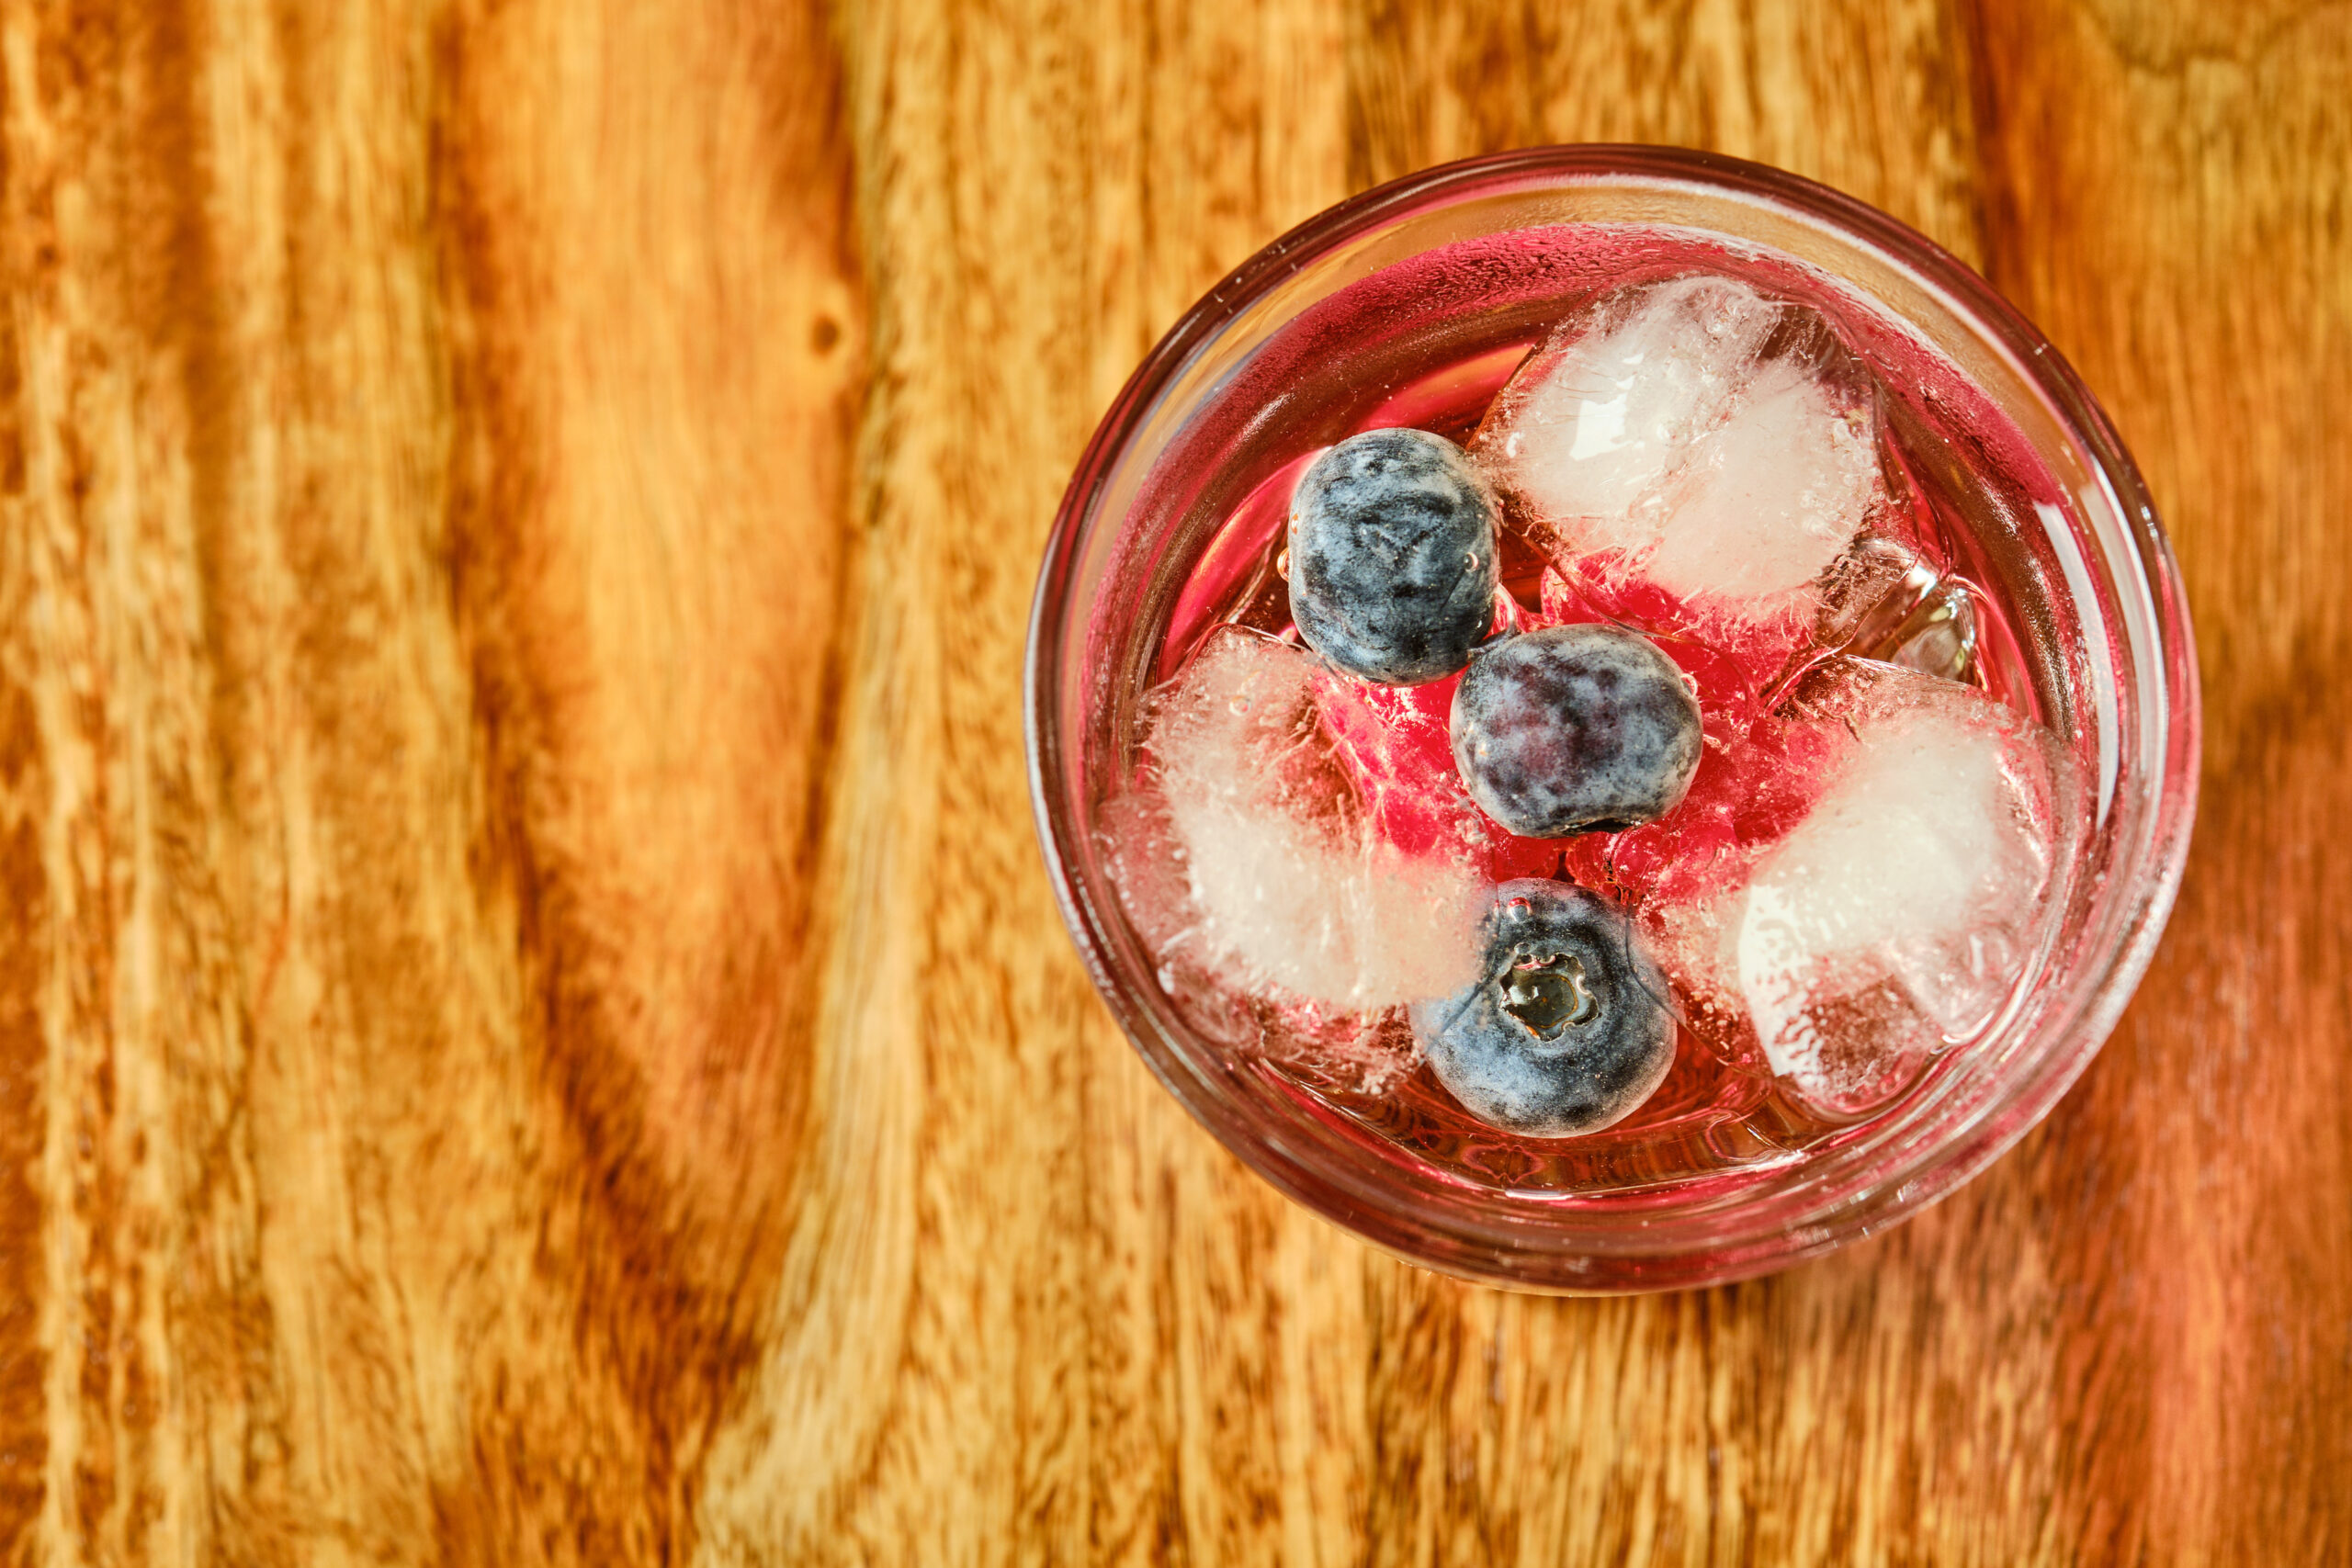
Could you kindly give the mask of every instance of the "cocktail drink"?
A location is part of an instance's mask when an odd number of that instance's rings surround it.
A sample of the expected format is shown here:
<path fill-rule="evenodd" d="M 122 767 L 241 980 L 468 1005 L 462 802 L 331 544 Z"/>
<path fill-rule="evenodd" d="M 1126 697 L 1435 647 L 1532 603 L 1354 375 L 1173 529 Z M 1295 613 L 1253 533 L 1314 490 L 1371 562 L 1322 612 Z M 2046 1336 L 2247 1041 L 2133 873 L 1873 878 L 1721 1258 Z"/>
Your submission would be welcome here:
<path fill-rule="evenodd" d="M 1562 148 L 1439 171 L 1325 216 L 1228 281 L 1138 374 L 1074 482 L 1040 592 L 1030 691 L 1041 823 L 1075 933 L 1144 1055 L 1215 1132 L 1293 1195 L 1419 1261 L 1537 1289 L 1630 1289 L 1737 1277 L 1838 1243 L 1940 1193 L 2030 1126 L 2086 1062 L 2146 959 L 2177 875 L 2194 791 L 2194 674 L 2168 558 L 2128 460 L 2056 356 L 1956 264 L 1877 214 L 1768 170 L 1653 151 Z"/>

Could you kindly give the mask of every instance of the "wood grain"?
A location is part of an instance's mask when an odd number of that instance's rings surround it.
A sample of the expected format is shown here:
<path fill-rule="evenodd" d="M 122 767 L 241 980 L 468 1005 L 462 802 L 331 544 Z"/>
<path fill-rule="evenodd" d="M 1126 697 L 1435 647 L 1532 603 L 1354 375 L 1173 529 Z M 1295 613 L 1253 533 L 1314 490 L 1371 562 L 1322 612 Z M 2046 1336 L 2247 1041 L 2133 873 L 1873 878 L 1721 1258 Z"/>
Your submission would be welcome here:
<path fill-rule="evenodd" d="M 2352 6 L 2274 0 L 1476 3 L 867 0 L 827 14 L 810 0 L 4 0 L 0 23 L 0 1562 L 2323 1562 L 2352 1551 L 2352 879 L 2331 842 L 2352 804 L 2352 451 L 2337 427 L 2352 395 Z M 1033 572 L 1063 479 L 1124 375 L 1195 296 L 1271 236 L 1351 191 L 1434 161 L 1523 143 L 1592 139 L 1679 141 L 1778 163 L 1889 209 L 1986 271 L 2085 371 L 2143 464 L 2184 561 L 2208 683 L 2206 795 L 2189 880 L 2155 968 L 2100 1061 L 2044 1128 L 1973 1186 L 1894 1234 L 1758 1284 L 1632 1302 L 1547 1302 L 1458 1286 L 1372 1255 L 1248 1177 L 1154 1086 L 1096 1003 L 1055 916 L 1029 833 L 1017 671 Z"/>

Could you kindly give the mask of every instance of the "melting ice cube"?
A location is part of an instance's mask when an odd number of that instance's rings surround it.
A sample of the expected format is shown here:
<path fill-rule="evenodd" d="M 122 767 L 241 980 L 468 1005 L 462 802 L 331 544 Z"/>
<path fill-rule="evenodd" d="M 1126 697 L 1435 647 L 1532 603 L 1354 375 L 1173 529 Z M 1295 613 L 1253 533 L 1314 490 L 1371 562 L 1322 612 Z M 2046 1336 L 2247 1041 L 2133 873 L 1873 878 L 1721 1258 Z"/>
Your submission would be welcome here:
<path fill-rule="evenodd" d="M 1410 855 L 1378 835 L 1339 764 L 1317 703 L 1321 665 L 1300 648 L 1236 630 L 1216 633 L 1157 707 L 1149 741 L 1190 909 L 1170 943 L 1230 984 L 1253 992 L 1273 987 L 1290 998 L 1329 1009 L 1374 1010 L 1461 989 L 1476 976 L 1474 919 L 1482 885 L 1465 864 L 1446 855 Z"/>
<path fill-rule="evenodd" d="M 1881 700 L 1850 718 L 1856 739 L 1810 814 L 1758 863 L 1726 921 L 1723 956 L 1771 1068 L 1813 1101 L 1844 1110 L 1888 1087 L 1897 1061 L 1985 1027 L 2025 968 L 2043 907 L 2053 860 L 2054 756 L 2035 727 L 1970 689 L 1891 671 L 1880 681 Z"/>
<path fill-rule="evenodd" d="M 1586 548 L 1654 544 L 1660 523 L 1660 489 L 1685 462 L 1700 435 L 1720 423 L 1748 365 L 1770 333 L 1781 308 L 1740 286 L 1721 279 L 1690 278 L 1626 292 L 1605 302 L 1590 319 L 1571 322 L 1532 357 L 1500 395 L 1478 437 L 1479 451 L 1503 480 L 1572 543 Z"/>
<path fill-rule="evenodd" d="M 1779 361 L 1759 372 L 1726 422 L 1698 442 L 1676 488 L 1669 516 L 1645 573 L 1662 587 L 1686 597 L 1725 600 L 1758 609 L 1781 605 L 1823 573 L 1860 527 L 1878 493 L 1877 458 L 1866 433 L 1859 434 L 1828 389 L 1797 367 Z"/>
<path fill-rule="evenodd" d="M 1813 609 L 1807 589 L 1846 548 L 1882 494 L 1875 413 L 1870 398 L 1838 369 L 1844 355 L 1819 315 L 1723 278 L 1691 277 L 1625 290 L 1569 324 L 1529 358 L 1480 428 L 1473 449 L 1521 515 L 1574 553 L 1613 552 L 1619 570 L 1739 618 L 1760 620 Z"/>

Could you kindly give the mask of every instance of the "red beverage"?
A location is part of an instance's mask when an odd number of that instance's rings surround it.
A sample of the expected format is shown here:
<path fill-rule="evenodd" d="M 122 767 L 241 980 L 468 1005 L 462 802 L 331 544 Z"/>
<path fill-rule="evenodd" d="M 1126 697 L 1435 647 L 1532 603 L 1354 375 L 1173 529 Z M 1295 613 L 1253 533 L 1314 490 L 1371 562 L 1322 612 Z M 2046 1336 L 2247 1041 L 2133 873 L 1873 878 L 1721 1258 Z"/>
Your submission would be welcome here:
<path fill-rule="evenodd" d="M 1189 777 L 1149 752 L 1139 773 L 1122 894 L 1158 951 L 1163 983 L 1191 1017 L 1318 1118 L 1447 1179 L 1511 1190 L 1622 1198 L 1796 1159 L 1891 1105 L 1994 1023 L 1998 1008 L 1953 1033 L 1869 975 L 1814 1007 L 1803 1028 L 1865 1059 L 1860 1070 L 1776 1072 L 1735 987 L 1704 983 L 1719 931 L 1685 954 L 1678 929 L 1805 821 L 1857 740 L 1854 720 L 1876 690 L 1949 688 L 2007 710 L 1998 717 L 2049 770 L 2026 784 L 2042 874 L 2015 894 L 2054 908 L 2064 901 L 2067 770 L 2039 728 L 2044 705 L 2015 623 L 2033 615 L 2034 578 L 2007 558 L 2018 511 L 2058 504 L 2058 492 L 2018 431 L 1922 341 L 1849 291 L 1787 259 L 1678 231 L 1566 225 L 1469 242 L 1419 256 L 1333 299 L 1263 350 L 1250 376 L 1288 380 L 1193 505 L 1223 508 L 1177 593 L 1151 669 L 1161 692 L 1180 694 L 1205 660 L 1272 661 L 1241 680 L 1278 682 L 1298 709 L 1281 717 L 1282 796 L 1306 824 L 1341 820 L 1348 852 L 1467 868 L 1487 884 L 1554 876 L 1600 893 L 1633 917 L 1670 976 L 1678 1032 L 1672 1068 L 1656 1093 L 1621 1122 L 1577 1137 L 1527 1137 L 1481 1122 L 1434 1080 L 1415 1039 L 1403 999 L 1305 995 L 1246 962 L 1201 954 L 1201 868 L 1247 829 L 1221 818 L 1186 829 L 1164 798 Z M 1401 425 L 1448 436 L 1486 460 L 1504 491 L 1497 634 L 1604 622 L 1645 634 L 1679 666 L 1699 697 L 1705 747 L 1686 798 L 1662 819 L 1624 830 L 1538 839 L 1510 834 L 1472 803 L 1447 737 L 1457 675 L 1403 688 L 1354 680 L 1301 649 L 1283 574 L 1293 487 L 1317 454 L 1351 434 Z M 1564 538 L 1555 520 L 1501 479 L 1507 386 L 1541 386 L 1547 355 L 1574 355 L 1606 334 L 1588 319 L 1710 278 L 1725 281 L 1730 315 L 1757 321 L 1754 365 L 1781 367 L 1779 385 L 1819 384 L 1866 436 L 1869 493 L 1829 560 L 1759 614 L 1661 584 L 1611 547 Z M 1329 847 L 1280 837 L 1213 874 L 1317 879 Z M 1274 925 L 1242 941 L 1314 944 L 1327 936 L 1313 903 L 1244 914 Z M 1770 491 L 1778 457 L 1769 441 L 1709 483 Z M 1663 376 L 1655 344 L 1637 344 L 1611 390 Z M 2004 994 L 2028 978 L 2030 966 L 2018 952 L 1984 979 Z M 1248 767 L 1249 743 L 1219 732 L 1219 778 Z M 1382 894 L 1405 903 L 1461 895 L 1390 879 Z M 1699 358 L 1694 386 L 1724 362 Z M 1653 400 L 1676 419 L 1671 386 Z"/>
<path fill-rule="evenodd" d="M 1033 798 L 1060 908 L 1103 1000 L 1158 1077 L 1237 1156 L 1319 1214 L 1421 1264 L 1511 1287 L 1584 1292 L 1675 1288 L 1752 1276 L 1883 1228 L 1969 1178 L 2046 1113 L 2095 1053 L 2153 953 L 2184 859 L 2197 778 L 2196 669 L 2176 572 L 2137 475 L 2089 396 L 2041 336 L 1962 265 L 1882 214 L 1781 173 L 1701 154 L 1627 147 L 1533 149 L 1426 172 L 1342 204 L 1267 247 L 1193 308 L 1136 371 L 1078 465 L 1040 574 L 1026 680 Z M 1385 505 L 1426 484 L 1429 527 L 1398 532 Z"/>

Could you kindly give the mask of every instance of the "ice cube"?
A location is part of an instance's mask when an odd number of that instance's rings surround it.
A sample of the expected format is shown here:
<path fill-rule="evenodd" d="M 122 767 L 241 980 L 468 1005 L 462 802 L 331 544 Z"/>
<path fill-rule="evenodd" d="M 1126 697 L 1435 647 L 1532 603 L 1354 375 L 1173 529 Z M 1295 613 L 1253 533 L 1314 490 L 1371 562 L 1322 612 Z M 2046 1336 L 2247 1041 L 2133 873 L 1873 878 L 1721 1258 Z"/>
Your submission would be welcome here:
<path fill-rule="evenodd" d="M 1478 431 L 1472 448 L 1521 523 L 1574 555 L 1609 554 L 1614 572 L 1645 579 L 1735 618 L 1754 621 L 1812 612 L 1809 586 L 1844 550 L 1882 495 L 1875 410 L 1819 314 L 1723 278 L 1691 277 L 1621 291 L 1564 328 L 1528 359 Z"/>
<path fill-rule="evenodd" d="M 1896 631 L 1883 655 L 1889 662 L 1935 678 L 1955 682 L 1968 680 L 1973 672 L 1978 637 L 1976 602 L 1973 590 L 1959 579 L 1939 580 Z"/>
<path fill-rule="evenodd" d="M 1656 539 L 1660 488 L 1722 415 L 1747 363 L 1771 332 L 1779 308 L 1753 291 L 1715 277 L 1688 277 L 1615 297 L 1586 324 L 1572 323 L 1535 355 L 1504 391 L 1478 441 L 1498 472 L 1537 512 L 1585 547 L 1636 545 Z"/>
<path fill-rule="evenodd" d="M 1459 858 L 1408 852 L 1379 835 L 1338 760 L 1317 703 L 1320 662 L 1297 647 L 1230 628 L 1216 633 L 1156 707 L 1148 745 L 1188 906 L 1167 940 L 1167 947 L 1237 987 L 1327 1010 L 1376 1010 L 1459 989 L 1476 977 L 1475 921 L 1483 884 Z"/>
<path fill-rule="evenodd" d="M 1781 307 L 1729 280 L 1701 276 L 1623 291 L 1601 302 L 1591 315 L 1567 323 L 1536 352 L 1505 389 L 1478 433 L 1475 448 L 1500 483 L 1577 548 L 1639 547 L 1657 537 L 1664 482 L 1685 463 L 1697 438 L 1719 423 L 1750 361 L 1771 333 Z"/>
<path fill-rule="evenodd" d="M 1644 572 L 1651 581 L 1683 597 L 1716 601 L 1759 619 L 1787 607 L 1838 558 L 1863 525 L 1879 492 L 1878 461 L 1865 423 L 1838 405 L 1833 391 L 1797 365 L 1780 360 L 1762 368 L 1724 423 L 1699 442 L 1675 489 L 1668 519 Z"/>
<path fill-rule="evenodd" d="M 1812 637 L 1825 648 L 1851 648 L 1867 658 L 1892 634 L 1938 581 L 1938 572 L 1912 546 L 1882 534 L 1866 533 L 1855 538 L 1820 580 L 1821 598 Z"/>
<path fill-rule="evenodd" d="M 1770 1066 L 1811 1100 L 1839 1109 L 1878 1091 L 1901 1059 L 1982 1031 L 2019 978 L 2031 953 L 2054 863 L 2055 758 L 2036 727 L 1970 689 L 1887 671 L 1849 720 L 1855 739 L 1812 812 L 1759 862 L 1726 914 L 1724 957 Z"/>
<path fill-rule="evenodd" d="M 1855 539 L 1821 580 L 1822 602 L 1813 633 L 1815 641 L 1864 659 L 1881 660 L 1948 681 L 1967 681 L 1973 673 L 1978 638 L 1978 615 L 1974 590 L 1962 579 L 1942 574 L 1913 547 L 1882 536 L 1866 534 Z"/>
<path fill-rule="evenodd" d="M 1422 1060 L 1422 1051 L 1403 1009 L 1389 1007 L 1372 1011 L 1331 1010 L 1311 1002 L 1275 1004 L 1261 999 L 1254 1008 L 1259 1024 L 1258 1046 L 1267 1058 L 1287 1066 L 1295 1076 L 1321 1089 L 1357 1095 L 1385 1095 L 1392 1091 Z"/>

